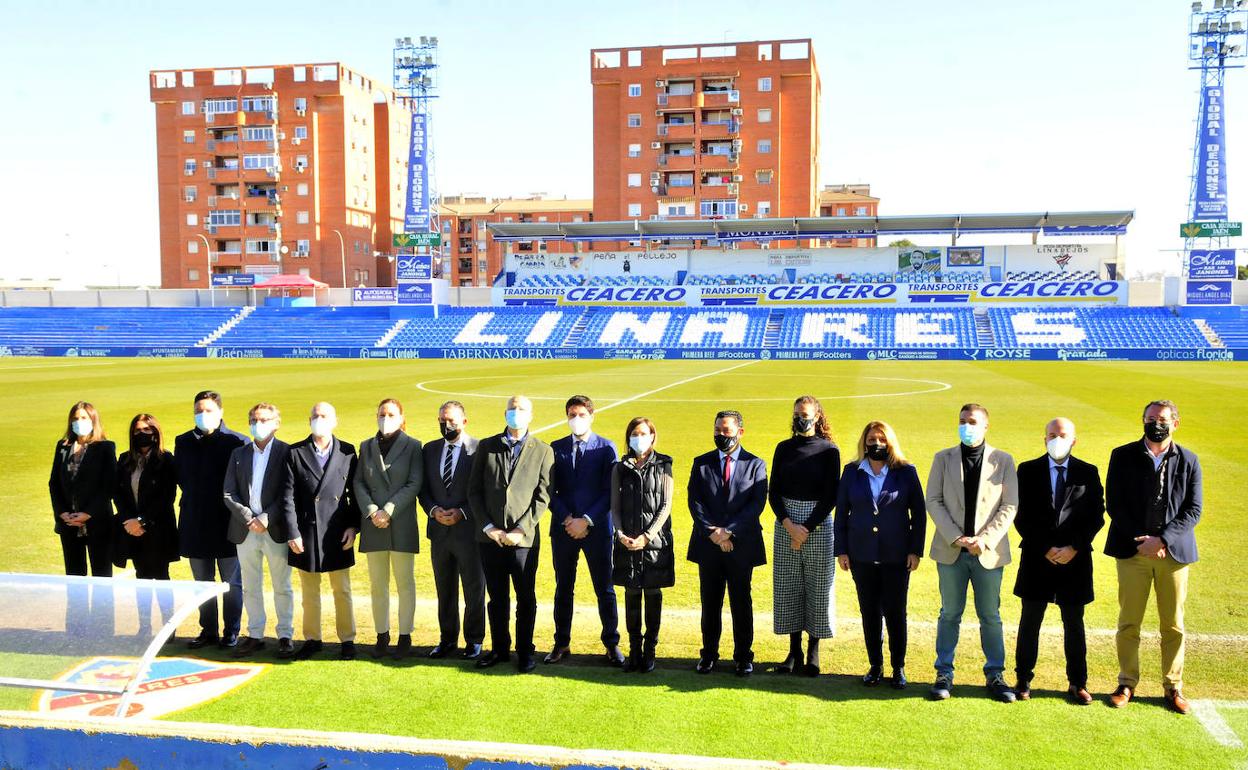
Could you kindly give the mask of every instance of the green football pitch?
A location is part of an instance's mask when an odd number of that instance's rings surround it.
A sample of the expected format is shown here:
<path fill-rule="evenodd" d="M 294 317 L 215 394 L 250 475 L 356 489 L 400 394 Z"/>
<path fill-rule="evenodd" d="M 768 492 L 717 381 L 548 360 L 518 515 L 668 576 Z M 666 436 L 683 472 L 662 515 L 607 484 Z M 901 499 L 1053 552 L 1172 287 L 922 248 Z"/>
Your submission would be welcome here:
<path fill-rule="evenodd" d="M 955 443 L 958 405 L 976 400 L 991 410 L 990 442 L 1023 460 L 1043 454 L 1043 427 L 1051 416 L 1068 416 L 1078 424 L 1077 455 L 1104 468 L 1111 447 L 1139 437 L 1141 407 L 1152 398 L 1173 398 L 1182 410 L 1177 440 L 1200 454 L 1205 480 L 1205 512 L 1197 531 L 1202 560 L 1193 567 L 1187 609 L 1187 695 L 1200 703 L 1204 717 L 1179 717 L 1162 709 L 1157 635 L 1144 638 L 1141 700 L 1124 710 L 1067 705 L 1057 611 L 1047 619 L 1033 701 L 1008 705 L 991 702 L 983 692 L 977 633 L 964 627 L 953 700 L 927 703 L 938 605 L 935 566 L 926 558 L 911 581 L 908 692 L 863 688 L 857 680 L 867 667 L 851 579 L 837 574 L 838 634 L 823 646 L 823 675 L 814 681 L 766 675 L 766 664 L 783 658 L 787 640 L 771 634 L 771 566 L 754 573 L 757 673 L 746 681 L 724 673 L 698 677 L 692 670 L 699 645 L 696 570 L 678 559 L 677 585 L 667 593 L 658 672 L 629 676 L 602 665 L 587 572 L 581 569 L 572 662 L 522 677 L 503 667 L 482 674 L 456 661 L 373 661 L 363 648 L 373 640 L 367 573 L 361 562 L 352 573 L 362 657 L 358 661 L 318 660 L 278 665 L 220 700 L 180 712 L 173 718 L 193 721 L 888 767 L 1036 767 L 1070 763 L 1136 767 L 1241 767 L 1248 763 L 1248 703 L 1248 580 L 1244 579 L 1247 480 L 1248 378 L 1240 365 L 1211 363 L 798 362 L 103 360 L 28 359 L 0 362 L 0 432 L 7 446 L 0 500 L 7 535 L 0 544 L 0 570 L 56 573 L 62 568 L 45 486 L 53 450 L 73 400 L 94 402 L 111 436 L 123 436 L 129 417 L 142 410 L 156 414 L 170 435 L 190 428 L 192 394 L 208 387 L 223 393 L 227 424 L 244 431 L 247 406 L 261 400 L 277 402 L 284 415 L 280 437 L 292 442 L 307 435 L 306 412 L 319 399 L 336 404 L 342 438 L 357 444 L 374 431 L 374 408 L 382 397 L 396 397 L 405 404 L 410 433 L 426 441 L 436 437 L 436 408 L 450 398 L 466 404 L 473 436 L 501 431 L 505 396 L 522 392 L 535 400 L 535 429 L 548 441 L 566 433 L 561 406 L 571 393 L 588 393 L 598 404 L 595 430 L 621 444 L 628 419 L 645 414 L 657 424 L 660 449 L 674 456 L 678 478 L 674 517 L 681 556 L 691 526 L 682 491 L 692 456 L 710 449 L 713 414 L 732 407 L 745 413 L 745 448 L 769 460 L 776 442 L 786 437 L 792 400 L 803 393 L 820 397 L 847 457 L 867 420 L 888 420 L 925 480 L 933 452 Z M 1101 697 L 1117 684 L 1113 644 L 1116 586 L 1112 559 L 1096 556 L 1096 601 L 1088 608 L 1090 689 Z M 428 555 L 418 559 L 417 644 L 427 649 L 437 638 Z M 550 648 L 553 577 L 546 551 L 539 572 L 538 648 Z M 1011 677 L 1019 607 L 1009 566 L 1001 609 L 1007 629 L 1007 678 Z M 186 562 L 178 562 L 173 576 L 190 578 Z M 1156 629 L 1156 613 L 1150 609 L 1145 629 Z M 328 616 L 325 639 L 335 639 Z"/>

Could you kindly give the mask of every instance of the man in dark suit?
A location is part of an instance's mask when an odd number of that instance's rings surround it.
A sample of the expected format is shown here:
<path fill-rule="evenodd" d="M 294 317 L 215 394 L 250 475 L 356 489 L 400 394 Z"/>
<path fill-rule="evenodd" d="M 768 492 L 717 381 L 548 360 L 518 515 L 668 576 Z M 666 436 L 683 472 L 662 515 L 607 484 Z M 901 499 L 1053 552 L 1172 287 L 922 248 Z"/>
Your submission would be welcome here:
<path fill-rule="evenodd" d="M 535 668 L 533 637 L 536 609 L 535 583 L 540 545 L 539 519 L 549 504 L 553 455 L 550 447 L 528 432 L 532 417 L 532 402 L 525 396 L 513 396 L 508 401 L 505 416 L 507 427 L 504 432 L 481 441 L 473 461 L 468 488 L 469 506 L 480 552 L 488 596 L 487 609 L 493 648 L 476 662 L 478 668 L 488 668 L 510 659 L 510 583 L 516 593 L 516 634 L 517 668 L 524 673 Z"/>
<path fill-rule="evenodd" d="M 224 500 L 231 513 L 227 535 L 230 542 L 236 544 L 243 589 L 243 600 L 247 615 L 247 636 L 241 640 L 234 653 L 235 657 L 246 657 L 263 648 L 266 619 L 264 600 L 264 561 L 268 561 L 277 620 L 278 656 L 285 658 L 293 655 L 293 614 L 294 602 L 286 532 L 284 528 L 284 484 L 289 445 L 275 437 L 275 433 L 280 426 L 280 412 L 274 404 L 261 402 L 249 411 L 249 429 L 252 441 L 234 450 L 231 455 L 224 482 Z"/>
<path fill-rule="evenodd" d="M 751 587 L 753 569 L 766 563 L 760 518 L 767 501 L 767 474 L 764 460 L 742 449 L 743 419 L 740 412 L 729 410 L 717 413 L 714 424 L 715 450 L 699 456 L 693 462 L 688 489 L 688 502 L 694 525 L 688 548 L 688 560 L 698 564 L 700 581 L 702 648 L 696 670 L 704 674 L 714 671 L 719 655 L 719 644 L 722 631 L 722 605 L 726 587 L 731 610 L 736 672 L 741 677 L 753 673 L 753 613 Z"/>
<path fill-rule="evenodd" d="M 290 565 L 297 569 L 301 583 L 304 641 L 296 656 L 305 659 L 323 650 L 321 615 L 321 573 L 326 574 L 334 597 L 336 631 L 341 644 L 340 659 L 353 659 L 356 654 L 354 640 L 356 632 L 349 574 L 354 562 L 354 544 L 361 522 L 361 514 L 352 492 L 358 458 L 354 446 L 337 438 L 333 433 L 337 426 L 336 412 L 331 404 L 320 402 L 313 407 L 310 417 L 311 435 L 290 447 L 285 474 L 284 513 Z"/>
<path fill-rule="evenodd" d="M 242 585 L 235 544 L 226 536 L 231 515 L 223 500 L 224 479 L 233 451 L 246 443 L 246 437 L 225 427 L 221 396 L 213 391 L 203 391 L 195 395 L 193 403 L 195 428 L 175 438 L 174 461 L 181 494 L 178 526 L 180 555 L 188 558 L 194 580 L 227 582 L 231 587 L 223 599 L 223 627 L 219 630 L 216 598 L 204 602 L 199 608 L 200 634 L 189 641 L 188 647 L 194 650 L 219 641 L 222 647 L 233 647 L 237 644 L 242 612 Z"/>
<path fill-rule="evenodd" d="M 1074 423 L 1066 418 L 1055 418 L 1046 425 L 1046 455 L 1018 465 L 1019 504 L 1014 523 L 1021 537 L 1021 559 L 1014 592 L 1022 601 L 1016 653 L 1017 684 L 1014 691 L 1018 700 L 1029 700 L 1038 650 L 1041 625 L 1049 602 L 1057 604 L 1062 617 L 1069 700 L 1078 705 L 1090 705 L 1093 697 L 1088 693 L 1084 607 L 1094 599 L 1093 580 L 1092 540 L 1104 524 L 1104 498 L 1098 468 L 1071 455 L 1076 439 Z"/>
<path fill-rule="evenodd" d="M 1120 669 L 1119 684 L 1109 701 L 1116 709 L 1126 706 L 1134 696 L 1140 675 L 1139 650 L 1140 630 L 1151 591 L 1155 591 L 1160 628 L 1164 697 L 1167 707 L 1179 714 L 1188 714 L 1191 708 L 1181 692 L 1185 645 L 1184 609 L 1190 565 L 1198 561 L 1194 529 L 1201 517 L 1203 505 L 1202 469 L 1195 453 L 1175 443 L 1172 436 L 1179 426 L 1179 410 L 1171 400 L 1149 402 L 1143 414 L 1144 438 L 1116 448 L 1111 454 L 1106 479 L 1106 501 L 1110 524 L 1104 553 L 1117 559 L 1120 610 L 1116 641 Z"/>
<path fill-rule="evenodd" d="M 431 557 L 438 607 L 440 641 L 429 653 L 430 658 L 443 658 L 455 651 L 460 633 L 459 585 L 462 584 L 464 596 L 463 627 L 465 646 L 461 657 L 472 660 L 479 659 L 485 632 L 485 585 L 478 546 L 468 498 L 468 482 L 479 443 L 465 431 L 468 420 L 463 405 L 457 401 L 448 401 L 441 406 L 438 413 L 439 430 L 442 437 L 425 445 L 423 454 L 425 482 L 419 496 L 420 504 L 428 516 L 427 535 L 431 545 Z"/>
<path fill-rule="evenodd" d="M 575 395 L 564 405 L 571 434 L 552 442 L 555 461 L 552 474 L 551 541 L 556 584 L 554 600 L 554 648 L 545 658 L 545 663 L 559 663 L 568 656 L 574 608 L 574 592 L 580 552 L 584 552 L 597 602 L 602 629 L 600 637 L 606 651 L 606 660 L 611 665 L 622 666 L 625 658 L 619 647 L 618 616 L 615 591 L 612 581 L 613 530 L 610 512 L 610 475 L 619 454 L 612 442 L 592 432 L 594 404 L 588 396 Z"/>

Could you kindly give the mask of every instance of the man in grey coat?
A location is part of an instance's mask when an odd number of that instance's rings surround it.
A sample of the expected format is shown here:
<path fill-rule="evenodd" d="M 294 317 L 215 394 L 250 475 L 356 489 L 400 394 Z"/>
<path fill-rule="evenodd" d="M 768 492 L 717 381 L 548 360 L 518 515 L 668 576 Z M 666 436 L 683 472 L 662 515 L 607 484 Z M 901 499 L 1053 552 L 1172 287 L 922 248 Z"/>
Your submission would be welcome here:
<path fill-rule="evenodd" d="M 484 572 L 488 597 L 487 610 L 492 640 L 492 650 L 477 661 L 477 667 L 488 668 L 510 659 L 510 588 L 514 585 L 516 597 L 516 634 L 517 668 L 524 674 L 535 668 L 533 636 L 537 605 L 535 587 L 540 542 L 539 521 L 550 500 L 551 473 L 554 459 L 551 447 L 528 432 L 532 417 L 532 403 L 527 397 L 516 395 L 507 400 L 506 431 L 480 441 L 469 480 L 469 502 Z"/>
<path fill-rule="evenodd" d="M 419 550 L 419 525 L 417 521 L 416 501 L 423 481 L 422 443 L 407 435 L 402 405 L 396 399 L 388 398 L 379 403 L 377 414 L 378 433 L 361 443 L 357 470 L 354 480 L 354 495 L 362 514 L 359 551 L 366 554 L 371 586 L 371 602 L 377 638 L 372 654 L 375 659 L 385 656 L 390 644 L 390 577 L 392 569 L 399 598 L 398 607 L 399 638 L 393 654 L 396 659 L 410 655 L 416 598 L 414 559 Z"/>
<path fill-rule="evenodd" d="M 235 649 L 234 656 L 240 658 L 249 656 L 265 646 L 263 641 L 266 618 L 264 599 L 264 561 L 268 562 L 277 619 L 278 657 L 293 657 L 293 620 L 294 600 L 284 520 L 284 474 L 290 446 L 274 436 L 280 425 L 280 412 L 274 404 L 263 402 L 253 406 L 248 415 L 252 441 L 233 450 L 227 467 L 224 484 L 224 503 L 231 513 L 226 537 L 236 545 L 242 580 L 243 602 L 247 617 L 247 635 Z"/>

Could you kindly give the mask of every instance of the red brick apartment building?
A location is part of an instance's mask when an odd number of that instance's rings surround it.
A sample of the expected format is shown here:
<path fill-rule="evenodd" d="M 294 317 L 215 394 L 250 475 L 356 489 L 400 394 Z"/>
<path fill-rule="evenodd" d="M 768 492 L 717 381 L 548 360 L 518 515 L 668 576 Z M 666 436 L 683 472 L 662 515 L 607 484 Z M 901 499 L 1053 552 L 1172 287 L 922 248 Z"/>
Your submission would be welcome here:
<path fill-rule="evenodd" d="M 238 273 L 262 269 L 304 274 L 334 286 L 391 285 L 391 234 L 402 230 L 411 116 L 405 101 L 382 84 L 337 62 L 270 66 L 156 70 L 150 72 L 150 97 L 156 113 L 162 287 L 169 288 L 207 287 L 212 273 Z"/>
<path fill-rule="evenodd" d="M 594 219 L 601 221 L 639 219 L 805 217 L 819 213 L 817 188 L 820 82 L 810 39 L 735 43 L 600 49 L 591 50 L 590 73 L 593 90 L 594 134 Z"/>
<path fill-rule="evenodd" d="M 818 215 L 824 217 L 843 216 L 841 217 L 878 216 L 879 198 L 870 195 L 870 184 L 838 184 L 825 185 L 818 195 Z M 823 247 L 875 247 L 876 238 L 870 238 L 822 240 L 819 245 Z"/>
<path fill-rule="evenodd" d="M 548 198 L 539 194 L 530 197 L 497 199 L 471 195 L 444 196 L 441 201 L 440 213 L 443 236 L 443 257 L 442 274 L 454 286 L 490 286 L 503 267 L 506 248 L 504 243 L 496 243 L 486 227 L 487 223 L 522 222 L 577 223 L 593 221 L 593 202 L 589 200 Z M 510 244 L 515 253 L 537 252 L 570 253 L 578 250 L 576 244 L 562 241 L 536 242 L 523 241 Z"/>

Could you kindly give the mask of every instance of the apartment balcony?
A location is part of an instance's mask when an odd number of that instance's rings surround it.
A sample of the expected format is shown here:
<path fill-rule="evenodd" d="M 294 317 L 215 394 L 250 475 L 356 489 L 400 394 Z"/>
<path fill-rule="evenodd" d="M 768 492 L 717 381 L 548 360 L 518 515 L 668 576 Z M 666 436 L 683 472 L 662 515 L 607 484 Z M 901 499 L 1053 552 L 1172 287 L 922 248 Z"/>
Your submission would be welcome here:
<path fill-rule="evenodd" d="M 660 123 L 657 132 L 658 136 L 667 138 L 669 140 L 687 140 L 691 141 L 695 138 L 697 125 L 693 122 L 682 124 L 668 124 Z"/>
<path fill-rule="evenodd" d="M 214 251 L 209 254 L 209 263 L 213 265 L 230 266 L 240 266 L 244 264 L 244 254 L 240 251 Z"/>
<path fill-rule="evenodd" d="M 657 96 L 656 102 L 658 107 L 674 110 L 679 109 L 690 109 L 702 106 L 702 93 L 688 94 L 670 94 L 662 93 Z"/>
<path fill-rule="evenodd" d="M 726 91 L 707 91 L 699 94 L 702 98 L 698 106 L 706 107 L 735 107 L 739 105 L 740 99 L 739 91 L 733 90 Z"/>
<path fill-rule="evenodd" d="M 691 153 L 686 155 L 664 154 L 659 156 L 660 161 L 660 165 L 664 171 L 692 171 L 697 164 L 697 156 Z"/>
<path fill-rule="evenodd" d="M 700 165 L 703 170 L 720 169 L 736 169 L 739 165 L 739 157 L 737 153 L 707 152 L 700 155 Z"/>
<path fill-rule="evenodd" d="M 728 121 L 721 121 L 705 122 L 700 125 L 700 138 L 704 140 L 708 139 L 725 138 L 731 138 L 736 136 L 739 132 L 740 124 L 738 120 L 733 119 Z"/>

